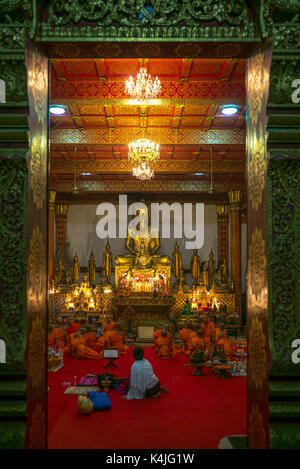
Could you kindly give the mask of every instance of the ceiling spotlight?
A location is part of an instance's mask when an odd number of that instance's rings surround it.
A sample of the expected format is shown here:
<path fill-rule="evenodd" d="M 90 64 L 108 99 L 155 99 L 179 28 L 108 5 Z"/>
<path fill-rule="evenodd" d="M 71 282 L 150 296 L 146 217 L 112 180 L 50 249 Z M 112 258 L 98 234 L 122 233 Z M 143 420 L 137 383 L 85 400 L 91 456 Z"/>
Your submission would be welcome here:
<path fill-rule="evenodd" d="M 62 105 L 51 105 L 50 108 L 50 113 L 53 115 L 61 115 L 65 114 L 66 110 L 64 106 Z"/>
<path fill-rule="evenodd" d="M 235 115 L 238 111 L 239 110 L 238 106 L 234 105 L 223 105 L 225 106 L 221 106 L 221 111 L 223 115 L 230 116 Z"/>
<path fill-rule="evenodd" d="M 205 175 L 205 173 L 199 172 L 195 172 L 197 173 L 192 173 L 196 176 L 201 176 Z"/>
<path fill-rule="evenodd" d="M 89 176 L 93 174 L 89 172 L 88 172 L 84 172 L 80 174 L 83 176 Z"/>

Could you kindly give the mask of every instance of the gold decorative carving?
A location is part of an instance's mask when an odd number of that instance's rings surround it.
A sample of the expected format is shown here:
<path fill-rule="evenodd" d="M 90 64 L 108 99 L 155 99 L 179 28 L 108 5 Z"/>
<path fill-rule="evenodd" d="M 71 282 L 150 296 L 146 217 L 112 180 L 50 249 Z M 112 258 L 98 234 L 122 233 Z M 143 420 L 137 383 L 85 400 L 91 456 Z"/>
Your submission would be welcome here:
<path fill-rule="evenodd" d="M 230 203 L 230 211 L 239 210 L 240 210 L 241 206 L 242 195 L 242 191 L 236 189 L 228 192 L 228 195 Z"/>
<path fill-rule="evenodd" d="M 45 412 L 41 403 L 37 403 L 32 413 L 32 417 L 31 422 L 29 433 L 29 449 L 43 449 L 45 445 L 46 427 Z"/>
<path fill-rule="evenodd" d="M 140 43 L 142 44 L 137 45 L 135 49 L 135 52 L 137 56 L 142 57 L 158 57 L 160 56 L 161 50 L 158 44 L 150 43 Z"/>
<path fill-rule="evenodd" d="M 253 125 L 257 124 L 258 120 L 258 116 L 261 111 L 263 94 L 266 86 L 265 82 L 268 78 L 268 74 L 264 67 L 264 53 L 259 53 L 261 54 L 256 54 L 253 58 L 249 59 L 250 65 L 249 63 L 250 71 L 248 77 L 248 93 L 249 111 L 248 109 L 250 122 Z"/>
<path fill-rule="evenodd" d="M 215 55 L 216 57 L 229 58 L 233 58 L 239 56 L 242 50 L 240 45 L 235 43 L 222 43 L 217 46 L 215 50 Z"/>
<path fill-rule="evenodd" d="M 217 215 L 218 215 L 217 219 L 219 224 L 220 223 L 227 222 L 229 217 L 229 211 L 230 207 L 229 204 L 218 204 L 220 205 L 216 205 Z"/>
<path fill-rule="evenodd" d="M 198 57 L 201 53 L 202 49 L 198 44 L 194 43 L 184 43 L 179 45 L 175 48 L 175 55 L 176 53 L 177 57 L 190 58 Z"/>
<path fill-rule="evenodd" d="M 64 42 L 62 43 L 56 44 L 53 48 L 54 55 L 59 56 L 57 57 L 72 58 L 79 57 L 81 51 L 80 47 L 72 42 Z"/>
<path fill-rule="evenodd" d="M 257 316 L 256 315 L 250 323 L 249 332 L 249 366 L 250 368 L 252 381 L 254 382 L 256 388 L 261 388 L 263 385 L 266 378 L 266 360 L 267 360 L 265 348 L 266 344 L 266 337 L 263 331 L 263 324 L 261 320 Z"/>
<path fill-rule="evenodd" d="M 36 389 L 40 384 L 43 378 L 44 369 L 45 363 L 46 343 L 45 338 L 45 330 L 41 318 L 37 316 L 33 321 L 29 338 L 28 366 L 28 373 L 31 381 L 32 387 Z"/>
<path fill-rule="evenodd" d="M 56 192 L 54 191 L 49 191 L 48 195 L 49 209 L 50 211 L 54 211 L 55 210 L 55 206 Z"/>
<path fill-rule="evenodd" d="M 67 219 L 68 209 L 68 204 L 58 203 L 56 205 L 55 203 L 55 208 L 56 222 L 62 222 L 66 223 Z"/>
<path fill-rule="evenodd" d="M 211 144 L 211 142 L 218 142 L 218 144 L 245 144 L 246 131 L 238 129 L 186 129 L 180 129 L 175 132 L 170 128 L 147 128 L 147 138 L 160 143 L 160 145 L 167 144 L 177 144 L 181 145 L 186 144 L 190 145 L 195 144 Z M 81 130 L 77 129 L 52 129 L 50 132 L 51 144 L 68 144 L 76 142 L 78 145 L 89 144 L 128 144 L 132 141 L 143 137 L 143 130 L 139 127 L 128 127 L 126 128 L 110 129 L 106 128 L 90 129 Z"/>
<path fill-rule="evenodd" d="M 119 46 L 119 45 L 111 43 L 106 43 L 104 42 L 97 45 L 94 50 L 98 57 L 104 57 L 102 58 L 111 57 L 119 57 L 122 52 L 122 50 Z"/>
<path fill-rule="evenodd" d="M 33 193 L 33 200 L 37 208 L 38 209 L 42 209 L 45 198 L 46 188 L 46 171 L 47 149 L 47 144 L 46 137 L 42 135 L 37 135 L 33 137 L 30 150 L 30 169 L 31 175 L 30 182 Z"/>
<path fill-rule="evenodd" d="M 266 449 L 266 435 L 263 423 L 263 417 L 257 405 L 253 403 L 250 413 L 249 417 L 248 434 L 249 449 Z"/>
<path fill-rule="evenodd" d="M 265 285 L 266 281 L 266 274 L 267 262 L 265 249 L 266 245 L 261 229 L 256 228 L 252 234 L 251 241 L 249 249 L 248 267 L 251 278 L 250 287 L 253 293 L 257 299 L 261 293 L 262 289 Z"/>
<path fill-rule="evenodd" d="M 267 168 L 265 153 L 265 146 L 263 137 L 255 138 L 254 145 L 250 147 L 250 158 L 248 170 L 248 175 L 249 197 L 251 204 L 253 210 L 257 210 L 262 201 L 262 197 L 263 191 L 265 187 L 265 175 Z"/>
<path fill-rule="evenodd" d="M 47 88 L 48 90 L 47 83 L 46 67 L 44 65 L 44 59 L 38 52 L 34 52 L 32 56 L 32 65 L 28 73 L 28 84 L 31 90 L 33 97 L 33 104 L 39 123 L 44 124 L 46 123 L 47 109 Z"/>
<path fill-rule="evenodd" d="M 30 252 L 28 258 L 28 264 L 29 286 L 29 292 L 31 292 L 32 296 L 38 297 L 42 288 L 42 282 L 46 267 L 45 260 L 45 247 L 42 233 L 40 231 L 38 225 L 35 229 L 34 227 L 32 237 L 30 241 Z"/>

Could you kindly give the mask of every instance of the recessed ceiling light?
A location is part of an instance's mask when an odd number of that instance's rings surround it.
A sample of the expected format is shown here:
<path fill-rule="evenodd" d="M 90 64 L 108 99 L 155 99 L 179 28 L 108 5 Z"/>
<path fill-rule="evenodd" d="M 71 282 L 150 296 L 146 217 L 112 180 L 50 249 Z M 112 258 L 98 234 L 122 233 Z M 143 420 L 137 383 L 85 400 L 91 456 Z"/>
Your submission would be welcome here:
<path fill-rule="evenodd" d="M 223 115 L 230 116 L 235 115 L 238 111 L 239 110 L 238 106 L 234 105 L 225 105 L 221 107 L 221 111 Z"/>
<path fill-rule="evenodd" d="M 84 172 L 80 174 L 83 176 L 88 176 L 93 174 L 89 172 L 88 172 Z"/>
<path fill-rule="evenodd" d="M 205 175 L 205 173 L 199 172 L 200 173 L 197 172 L 193 174 L 196 176 L 201 176 Z"/>
<path fill-rule="evenodd" d="M 62 105 L 53 105 L 51 106 L 50 107 L 50 113 L 54 115 L 61 115 L 65 114 L 66 111 L 64 106 Z"/>

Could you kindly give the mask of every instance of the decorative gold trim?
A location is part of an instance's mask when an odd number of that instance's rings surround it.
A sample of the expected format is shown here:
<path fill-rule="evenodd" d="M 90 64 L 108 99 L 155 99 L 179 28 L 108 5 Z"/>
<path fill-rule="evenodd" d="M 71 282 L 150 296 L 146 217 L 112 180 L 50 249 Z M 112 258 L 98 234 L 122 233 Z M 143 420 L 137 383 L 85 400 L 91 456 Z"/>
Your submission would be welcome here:
<path fill-rule="evenodd" d="M 44 373 L 46 346 L 45 335 L 45 331 L 41 317 L 37 317 L 33 320 L 29 340 L 28 365 L 28 374 L 31 381 L 32 387 L 36 389 L 40 384 L 43 378 Z"/>
<path fill-rule="evenodd" d="M 266 337 L 263 331 L 263 324 L 261 320 L 256 316 L 250 321 L 249 328 L 249 366 L 251 373 L 250 377 L 255 385 L 256 388 L 260 388 L 263 387 L 266 376 L 266 362 L 267 360 L 265 348 L 266 346 Z"/>
<path fill-rule="evenodd" d="M 33 200 L 37 208 L 38 209 L 42 209 L 46 194 L 46 171 L 47 149 L 47 141 L 45 136 L 41 135 L 37 135 L 32 138 L 30 153 L 30 173 L 31 171 L 30 183 L 33 193 Z"/>
<path fill-rule="evenodd" d="M 263 417 L 257 405 L 253 403 L 251 409 L 249 416 L 248 435 L 248 449 L 266 449 L 266 434 L 263 423 Z"/>
<path fill-rule="evenodd" d="M 32 301 L 38 300 L 40 293 L 42 289 L 42 280 L 45 273 L 46 266 L 45 261 L 45 247 L 44 243 L 43 236 L 38 226 L 35 228 L 33 228 L 33 232 L 32 237 L 30 241 L 29 247 L 30 251 L 28 258 L 28 287 L 29 293 L 32 297 Z"/>
<path fill-rule="evenodd" d="M 256 228 L 252 234 L 249 249 L 248 263 L 249 279 L 249 286 L 256 299 L 258 299 L 266 283 L 266 271 L 267 267 L 266 248 L 266 243 L 263 238 L 263 234 L 261 229 Z"/>

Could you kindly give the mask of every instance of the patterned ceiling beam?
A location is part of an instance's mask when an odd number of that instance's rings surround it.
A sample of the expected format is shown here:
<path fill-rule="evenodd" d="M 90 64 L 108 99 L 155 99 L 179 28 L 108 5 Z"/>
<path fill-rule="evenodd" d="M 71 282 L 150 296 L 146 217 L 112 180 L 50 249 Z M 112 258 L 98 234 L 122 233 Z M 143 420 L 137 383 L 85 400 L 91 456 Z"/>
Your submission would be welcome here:
<path fill-rule="evenodd" d="M 206 130 L 200 129 L 183 129 L 174 131 L 169 128 L 148 128 L 146 132 L 139 128 L 129 127 L 131 128 L 105 129 L 87 129 L 83 130 L 75 129 L 54 129 L 50 130 L 50 138 L 52 144 L 75 144 L 79 145 L 94 144 L 112 144 L 117 145 L 128 144 L 133 140 L 140 138 L 148 138 L 162 145 L 167 144 L 185 145 L 200 144 L 216 145 L 221 144 L 245 144 L 246 133 L 244 130 L 236 129 L 210 129 Z"/>
<path fill-rule="evenodd" d="M 128 173 L 132 173 L 132 167 L 130 163 L 127 159 L 115 160 L 96 159 L 84 160 L 77 159 L 77 169 L 78 173 L 87 172 L 94 174 L 97 173 L 118 173 L 123 172 Z M 171 160 L 159 160 L 155 165 L 155 172 L 185 173 L 202 172 L 210 173 L 210 160 Z M 213 165 L 213 169 L 214 173 L 237 174 L 245 174 L 246 168 L 246 163 L 244 158 L 239 160 L 214 160 Z M 50 167 L 51 175 L 56 174 L 71 174 L 74 170 L 74 164 L 72 159 L 66 160 L 50 159 Z"/>
<path fill-rule="evenodd" d="M 243 81 L 237 81 L 233 80 L 229 82 L 213 81 L 194 81 L 182 82 L 174 81 L 162 82 L 162 92 L 158 100 L 153 101 L 153 105 L 156 101 L 171 100 L 173 105 L 175 99 L 186 101 L 185 96 L 189 100 L 204 100 L 208 103 L 213 103 L 218 102 L 224 103 L 233 102 L 237 104 L 244 104 L 245 100 L 245 86 Z M 132 100 L 126 98 L 124 91 L 125 82 L 120 81 L 97 82 L 69 81 L 60 81 L 52 80 L 51 87 L 51 102 L 55 103 L 73 101 L 80 100 L 81 103 L 86 101 L 90 104 L 97 102 L 98 104 L 105 104 L 103 101 L 100 103 L 99 100 L 105 100 L 110 99 L 117 100 L 116 104 L 131 104 Z"/>
<path fill-rule="evenodd" d="M 135 180 L 131 181 L 88 181 L 82 181 L 77 183 L 77 186 L 81 192 L 102 192 L 115 193 L 144 192 L 160 192 L 164 193 L 169 192 L 196 192 L 209 193 L 210 181 L 160 181 L 158 180 L 146 181 Z M 50 182 L 50 190 L 63 193 L 71 193 L 73 188 L 73 181 L 67 182 Z M 216 192 L 224 193 L 232 189 L 232 182 L 228 183 L 215 183 L 214 185 Z M 245 190 L 246 188 L 244 181 L 243 182 L 233 184 L 236 189 Z"/>

